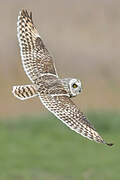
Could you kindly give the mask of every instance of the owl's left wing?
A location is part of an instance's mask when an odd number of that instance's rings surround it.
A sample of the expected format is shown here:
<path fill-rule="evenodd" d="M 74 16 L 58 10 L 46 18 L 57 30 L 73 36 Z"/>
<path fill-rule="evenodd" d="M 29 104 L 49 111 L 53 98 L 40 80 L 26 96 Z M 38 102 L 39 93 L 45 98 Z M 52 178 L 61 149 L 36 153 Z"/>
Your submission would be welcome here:
<path fill-rule="evenodd" d="M 19 14 L 17 24 L 17 34 L 20 47 L 22 62 L 24 69 L 27 75 L 33 83 L 40 76 L 46 74 L 51 74 L 57 77 L 58 77 L 53 60 L 50 54 L 46 48 L 33 22 L 32 15 L 32 13 L 28 14 L 29 13 L 25 10 L 22 10 Z"/>
<path fill-rule="evenodd" d="M 64 95 L 58 95 L 54 96 L 42 94 L 39 95 L 41 101 L 47 109 L 51 112 L 59 119 L 64 123 L 70 128 L 76 132 L 87 138 L 96 142 L 106 144 L 110 146 L 112 145 L 105 142 L 102 138 L 97 132 L 92 125 L 87 119 L 84 115 L 79 109 L 68 96 Z"/>

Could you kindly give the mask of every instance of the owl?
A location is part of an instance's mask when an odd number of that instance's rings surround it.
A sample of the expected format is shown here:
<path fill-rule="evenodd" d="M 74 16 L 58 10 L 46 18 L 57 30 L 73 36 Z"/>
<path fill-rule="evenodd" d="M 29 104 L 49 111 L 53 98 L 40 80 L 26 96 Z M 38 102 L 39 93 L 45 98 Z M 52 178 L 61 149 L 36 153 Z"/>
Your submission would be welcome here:
<path fill-rule="evenodd" d="M 45 46 L 33 22 L 32 13 L 28 14 L 27 10 L 21 10 L 18 17 L 17 28 L 17 34 L 20 48 L 21 56 L 23 67 L 28 77 L 32 83 L 31 85 L 26 85 L 14 86 L 12 91 L 14 95 L 21 100 L 25 100 L 37 96 L 45 107 L 72 130 L 85 137 L 96 142 L 105 144 L 111 146 L 114 144 L 110 143 L 106 143 L 86 117 L 75 104 L 72 100 L 72 98 L 78 95 L 82 90 L 81 81 L 75 78 L 64 78 L 62 79 L 58 76 L 53 59 L 48 51 Z"/>

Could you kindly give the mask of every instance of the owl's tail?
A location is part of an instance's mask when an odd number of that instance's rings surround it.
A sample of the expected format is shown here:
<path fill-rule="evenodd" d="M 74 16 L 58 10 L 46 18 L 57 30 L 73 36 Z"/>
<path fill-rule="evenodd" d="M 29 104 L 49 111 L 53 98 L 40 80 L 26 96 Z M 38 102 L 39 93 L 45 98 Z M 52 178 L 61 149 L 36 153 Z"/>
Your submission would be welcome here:
<path fill-rule="evenodd" d="M 34 85 L 23 85 L 19 86 L 13 86 L 12 92 L 14 95 L 16 97 L 21 100 L 25 100 L 33 97 L 38 96 L 38 94 L 36 90 Z"/>

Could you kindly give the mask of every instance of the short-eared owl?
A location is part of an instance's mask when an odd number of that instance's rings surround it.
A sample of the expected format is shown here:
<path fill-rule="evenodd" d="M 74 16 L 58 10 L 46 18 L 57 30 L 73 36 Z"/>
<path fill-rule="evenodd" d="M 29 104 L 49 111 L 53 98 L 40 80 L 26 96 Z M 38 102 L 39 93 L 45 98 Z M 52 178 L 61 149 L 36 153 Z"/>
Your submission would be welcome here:
<path fill-rule="evenodd" d="M 34 25 L 32 17 L 32 13 L 28 14 L 27 10 L 22 10 L 19 14 L 18 18 L 17 27 L 17 32 L 23 66 L 26 73 L 29 78 L 33 84 L 31 85 L 14 86 L 12 91 L 15 96 L 20 99 L 23 100 L 36 96 L 38 96 L 45 107 L 70 128 L 76 132 L 89 139 L 101 143 L 111 146 L 113 144 L 106 143 L 102 138 L 96 131 L 92 125 L 80 110 L 74 103 L 70 98 L 77 95 L 82 91 L 81 85 L 81 81 L 74 78 L 70 78 L 60 79 L 58 75 L 52 58 L 45 46 L 39 34 Z"/>

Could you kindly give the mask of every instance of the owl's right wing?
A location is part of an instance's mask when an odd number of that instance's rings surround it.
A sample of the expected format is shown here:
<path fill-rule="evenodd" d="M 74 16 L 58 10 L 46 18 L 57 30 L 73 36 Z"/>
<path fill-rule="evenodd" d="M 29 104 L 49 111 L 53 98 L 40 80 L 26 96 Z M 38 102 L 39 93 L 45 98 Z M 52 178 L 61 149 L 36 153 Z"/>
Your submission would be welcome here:
<path fill-rule="evenodd" d="M 40 36 L 33 23 L 32 17 L 32 13 L 30 13 L 30 16 L 26 10 L 22 10 L 19 14 L 18 18 L 17 27 L 17 31 L 18 39 L 20 47 L 22 62 L 24 69 L 27 75 L 33 83 L 39 76 L 46 74 L 51 74 L 57 77 L 58 76 L 57 74 L 53 60 L 45 46 Z"/>
<path fill-rule="evenodd" d="M 39 95 L 41 101 L 47 109 L 51 112 L 59 119 L 64 123 L 70 128 L 76 132 L 87 138 L 96 142 L 106 144 L 110 146 L 112 146 L 112 144 L 109 144 L 105 142 L 102 138 L 97 132 L 92 125 L 87 119 L 84 115 L 79 109 L 67 95 L 57 95 L 55 96 L 47 95 L 43 93 L 44 94 L 40 94 L 40 97 Z"/>

